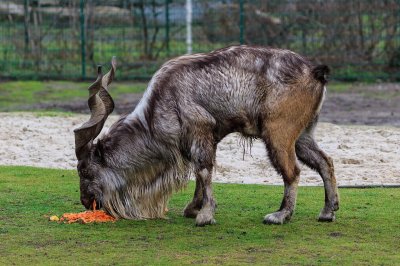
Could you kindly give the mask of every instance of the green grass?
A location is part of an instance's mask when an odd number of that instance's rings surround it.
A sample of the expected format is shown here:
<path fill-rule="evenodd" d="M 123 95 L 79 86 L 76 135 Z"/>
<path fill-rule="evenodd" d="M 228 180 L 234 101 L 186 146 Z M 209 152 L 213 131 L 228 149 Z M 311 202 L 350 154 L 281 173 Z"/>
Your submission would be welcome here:
<path fill-rule="evenodd" d="M 330 82 L 332 83 L 328 83 L 327 88 L 328 92 L 339 92 L 337 93 L 344 92 L 348 92 L 354 85 L 353 83 L 345 82 Z"/>
<path fill-rule="evenodd" d="M 69 112 L 53 111 L 39 111 L 41 110 L 33 112 L 28 112 L 38 117 L 71 117 L 75 115 L 73 112 Z M 17 113 L 19 112 L 14 112 Z"/>
<path fill-rule="evenodd" d="M 291 222 L 282 226 L 263 225 L 261 221 L 265 214 L 276 210 L 282 197 L 282 187 L 257 185 L 214 184 L 214 191 L 218 204 L 216 225 L 199 228 L 194 226 L 194 220 L 183 218 L 181 214 L 186 203 L 190 200 L 193 190 L 193 183 L 190 183 L 187 189 L 174 195 L 170 202 L 168 220 L 131 221 L 121 220 L 114 223 L 85 225 L 81 224 L 65 224 L 48 221 L 48 216 L 80 211 L 78 178 L 75 171 L 57 170 L 23 167 L 4 167 L 0 168 L 0 264 L 32 265 L 36 264 L 89 265 L 138 265 L 149 264 L 153 265 L 218 264 L 234 265 L 243 264 L 276 265 L 347 265 L 374 264 L 399 265 L 400 257 L 400 193 L 400 189 L 341 189 L 341 209 L 337 214 L 337 221 L 333 223 L 317 223 L 317 215 L 324 202 L 323 187 L 300 187 L 296 212 Z"/>
<path fill-rule="evenodd" d="M 65 102 L 77 100 L 87 100 L 88 94 L 87 88 L 90 86 L 91 82 L 52 81 L 12 81 L 0 83 L 0 111 L 18 111 L 22 110 L 29 111 L 35 111 L 40 104 L 48 104 L 60 102 Z M 116 99 L 123 98 L 125 94 L 140 93 L 144 91 L 148 83 L 138 82 L 134 83 L 120 82 L 114 82 L 110 87 L 111 94 Z M 57 109 L 52 110 L 57 112 Z"/>

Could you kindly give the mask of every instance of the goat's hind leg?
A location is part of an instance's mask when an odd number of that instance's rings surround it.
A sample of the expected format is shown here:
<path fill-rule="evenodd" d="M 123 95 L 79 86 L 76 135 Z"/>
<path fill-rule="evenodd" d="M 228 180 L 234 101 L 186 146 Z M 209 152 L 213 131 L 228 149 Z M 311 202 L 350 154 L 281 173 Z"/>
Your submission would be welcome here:
<path fill-rule="evenodd" d="M 297 164 L 295 152 L 294 148 L 294 144 L 278 144 L 280 143 L 275 141 L 271 140 L 266 141 L 270 159 L 273 165 L 278 172 L 282 175 L 284 182 L 284 196 L 280 207 L 278 211 L 267 215 L 264 218 L 264 224 L 282 224 L 290 220 L 294 210 L 296 202 L 297 194 L 297 190 L 299 179 L 300 170 Z"/>
<path fill-rule="evenodd" d="M 334 168 L 332 159 L 328 156 L 321 150 L 319 148 L 317 144 L 313 138 L 311 130 L 304 132 L 296 142 L 296 153 L 299 159 L 312 169 L 316 170 L 322 178 L 324 183 L 325 193 L 325 203 L 324 207 L 321 211 L 319 217 L 319 221 L 335 221 L 335 213 L 333 213 L 339 209 L 339 200 L 337 187 L 336 180 L 334 173 Z"/>

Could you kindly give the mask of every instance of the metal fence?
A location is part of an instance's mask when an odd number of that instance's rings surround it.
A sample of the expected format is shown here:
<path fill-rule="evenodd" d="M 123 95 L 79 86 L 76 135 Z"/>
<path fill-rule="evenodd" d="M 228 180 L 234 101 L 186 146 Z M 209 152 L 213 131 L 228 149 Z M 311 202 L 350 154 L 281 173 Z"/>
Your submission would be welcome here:
<path fill-rule="evenodd" d="M 234 44 L 248 44 L 287 48 L 307 56 L 316 62 L 322 62 L 333 67 L 333 78 L 345 80 L 400 80 L 400 0 L 230 0 L 212 1 L 208 0 L 106 0 L 0 0 L 0 77 L 27 79 L 49 78 L 54 79 L 83 79 L 95 76 L 95 65 L 106 64 L 114 54 L 119 62 L 118 79 L 150 78 L 163 61 L 188 52 L 203 52 Z M 193 2 L 188 10 L 188 3 Z"/>

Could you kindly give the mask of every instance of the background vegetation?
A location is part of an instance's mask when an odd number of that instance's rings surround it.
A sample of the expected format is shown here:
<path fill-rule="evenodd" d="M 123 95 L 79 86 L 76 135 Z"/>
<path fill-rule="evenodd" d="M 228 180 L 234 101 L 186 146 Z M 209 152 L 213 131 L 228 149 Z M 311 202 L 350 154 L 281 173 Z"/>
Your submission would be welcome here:
<path fill-rule="evenodd" d="M 186 21 L 185 0 L 7 0 L 0 3 L 0 69 L 0 77 L 35 79 L 43 78 L 62 79 L 77 79 L 95 75 L 95 65 L 107 63 L 112 55 L 116 55 L 120 63 L 119 78 L 149 78 L 162 63 L 169 58 L 186 53 Z M 329 0 L 325 1 L 313 0 L 301 1 L 283 0 L 202 0 L 193 2 L 193 52 L 203 52 L 233 44 L 242 43 L 287 48 L 308 56 L 315 62 L 323 62 L 333 67 L 333 74 L 336 79 L 352 81 L 357 80 L 400 80 L 400 0 Z"/>

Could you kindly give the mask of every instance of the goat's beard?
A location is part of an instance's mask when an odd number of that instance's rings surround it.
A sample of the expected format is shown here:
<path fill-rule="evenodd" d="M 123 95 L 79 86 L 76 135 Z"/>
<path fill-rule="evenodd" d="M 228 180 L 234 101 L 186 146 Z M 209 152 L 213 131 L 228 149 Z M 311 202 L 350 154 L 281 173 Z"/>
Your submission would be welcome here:
<path fill-rule="evenodd" d="M 104 207 L 107 212 L 111 215 L 117 218 L 132 219 L 142 219 L 165 218 L 165 210 L 167 209 L 168 201 L 171 193 L 164 194 L 160 192 L 155 194 L 145 194 L 139 197 L 133 197 L 128 188 L 112 193 L 107 193 L 103 200 Z"/>
<path fill-rule="evenodd" d="M 168 202 L 172 192 L 180 189 L 186 185 L 190 175 L 190 170 L 189 163 L 182 160 L 180 164 L 175 164 L 167 169 L 163 168 L 153 167 L 144 172 L 136 173 L 138 172 L 124 171 L 118 174 L 114 171 L 108 171 L 103 177 L 103 184 L 102 203 L 105 210 L 111 215 L 117 218 L 131 219 L 135 220 L 142 219 L 146 219 L 165 218 Z"/>

